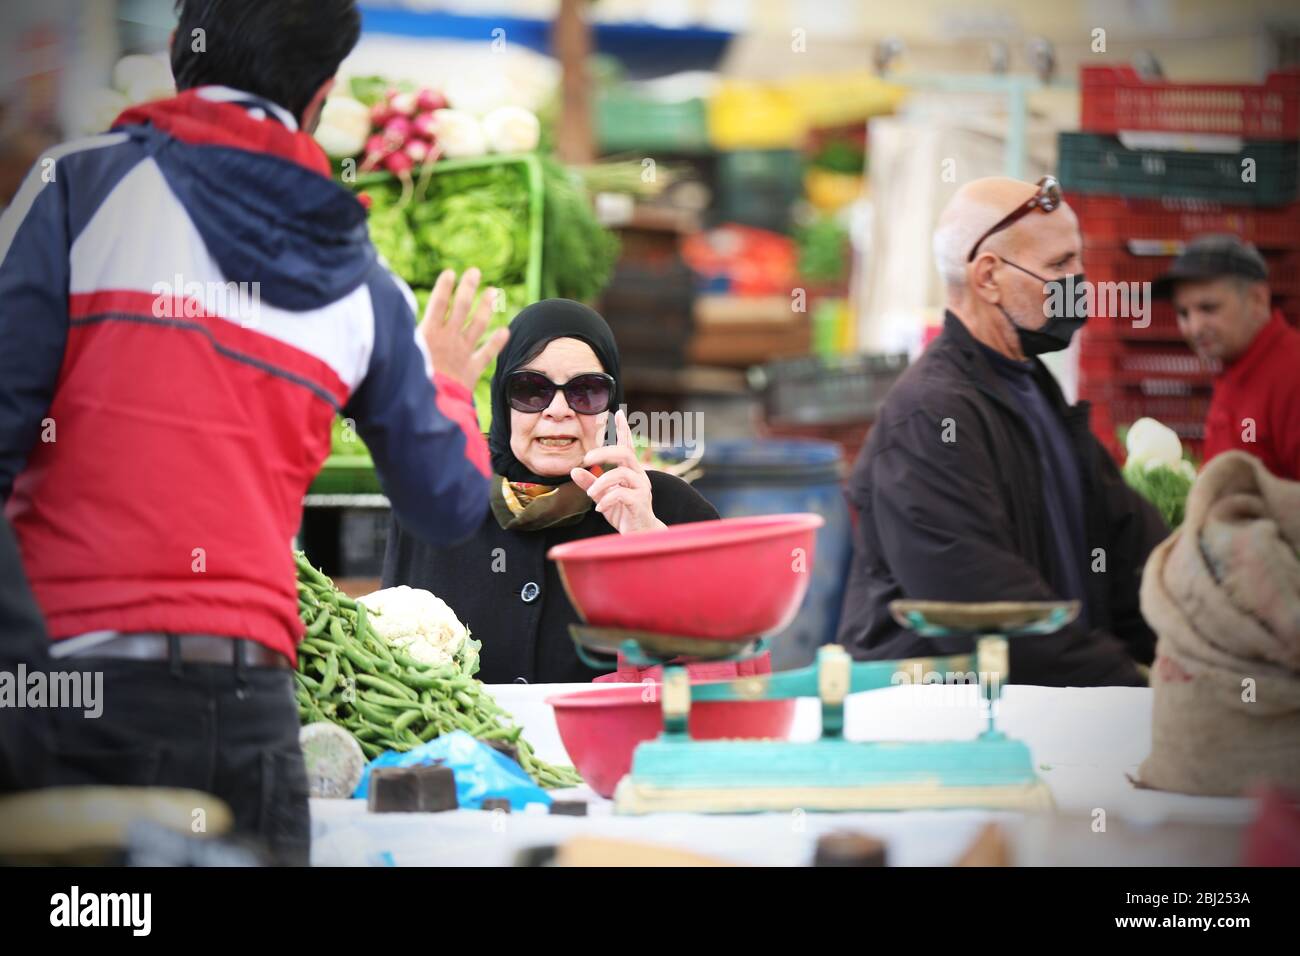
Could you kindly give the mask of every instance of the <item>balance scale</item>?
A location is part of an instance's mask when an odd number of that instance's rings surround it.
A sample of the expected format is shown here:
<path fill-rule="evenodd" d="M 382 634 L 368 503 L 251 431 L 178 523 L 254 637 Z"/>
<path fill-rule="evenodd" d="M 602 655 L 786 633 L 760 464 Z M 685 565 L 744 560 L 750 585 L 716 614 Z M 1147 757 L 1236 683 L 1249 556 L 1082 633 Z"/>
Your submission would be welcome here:
<path fill-rule="evenodd" d="M 657 739 L 637 745 L 630 773 L 621 780 L 614 795 L 615 812 L 629 814 L 660 812 L 733 813 L 771 811 L 860 811 L 967 808 L 1028 810 L 1052 807 L 1051 793 L 1035 772 L 1028 746 L 996 729 L 994 705 L 1009 674 L 1008 638 L 1050 634 L 1069 624 L 1079 614 L 1079 602 L 1000 602 L 979 604 L 899 600 L 889 605 L 895 620 L 924 637 L 974 636 L 974 654 L 854 663 L 841 645 L 823 645 L 814 664 L 798 670 L 692 685 L 685 666 L 666 662 L 685 653 L 697 660 L 738 659 L 757 653 L 764 642 L 700 642 L 691 638 L 575 625 L 570 630 L 581 657 L 594 664 L 583 651 L 618 652 L 637 665 L 665 664 L 661 698 L 665 728 Z M 929 672 L 978 674 L 986 728 L 971 740 L 897 741 L 851 741 L 844 738 L 844 702 L 850 694 L 916 682 L 916 675 Z M 821 703 L 821 737 L 816 741 L 746 740 L 692 740 L 687 731 L 690 710 L 695 702 L 776 700 L 811 696 Z"/>

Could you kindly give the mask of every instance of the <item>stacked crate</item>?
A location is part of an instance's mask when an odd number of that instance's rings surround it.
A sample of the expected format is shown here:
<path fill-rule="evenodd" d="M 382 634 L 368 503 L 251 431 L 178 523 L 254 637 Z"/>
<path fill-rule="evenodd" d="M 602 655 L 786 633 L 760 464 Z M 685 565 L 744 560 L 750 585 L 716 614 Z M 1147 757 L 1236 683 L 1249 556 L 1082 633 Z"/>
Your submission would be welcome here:
<path fill-rule="evenodd" d="M 1084 235 L 1084 266 L 1089 282 L 1122 284 L 1149 283 L 1167 269 L 1186 241 L 1202 233 L 1235 233 L 1258 247 L 1268 261 L 1274 304 L 1292 323 L 1300 319 L 1300 142 L 1300 72 L 1275 73 L 1259 86 L 1179 84 L 1145 80 L 1129 67 L 1089 67 L 1081 70 L 1082 132 L 1060 134 L 1060 178 Z M 1116 432 L 1143 415 L 1157 418 L 1174 429 L 1197 458 L 1202 454 L 1205 421 L 1216 367 L 1200 361 L 1183 341 L 1170 302 L 1153 303 L 1145 321 L 1135 317 L 1139 302 L 1112 295 L 1097 295 L 1093 316 L 1080 335 L 1080 397 L 1093 402 L 1093 431 L 1118 459 L 1123 457 Z"/>
<path fill-rule="evenodd" d="M 906 354 L 876 354 L 854 353 L 830 357 L 811 355 L 776 360 L 751 367 L 748 373 L 750 387 L 761 397 L 763 414 L 759 430 L 762 437 L 810 439 L 836 442 L 842 447 L 844 464 L 851 468 L 856 461 L 887 394 L 906 369 L 908 362 Z"/>

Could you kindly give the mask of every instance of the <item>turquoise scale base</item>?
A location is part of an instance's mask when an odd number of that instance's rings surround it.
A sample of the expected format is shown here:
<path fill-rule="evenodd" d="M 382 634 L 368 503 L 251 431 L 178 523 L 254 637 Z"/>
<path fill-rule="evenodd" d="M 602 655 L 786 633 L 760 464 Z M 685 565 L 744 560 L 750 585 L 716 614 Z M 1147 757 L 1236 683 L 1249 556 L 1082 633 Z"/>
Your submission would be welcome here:
<path fill-rule="evenodd" d="M 997 734 L 968 741 L 858 742 L 827 738 L 803 743 L 746 740 L 702 741 L 667 734 L 638 746 L 631 773 L 621 782 L 615 797 L 616 811 L 630 814 L 677 810 L 685 812 L 842 811 L 967 808 L 1036 809 L 1051 807 L 1050 793 L 1035 773 L 1027 745 Z"/>

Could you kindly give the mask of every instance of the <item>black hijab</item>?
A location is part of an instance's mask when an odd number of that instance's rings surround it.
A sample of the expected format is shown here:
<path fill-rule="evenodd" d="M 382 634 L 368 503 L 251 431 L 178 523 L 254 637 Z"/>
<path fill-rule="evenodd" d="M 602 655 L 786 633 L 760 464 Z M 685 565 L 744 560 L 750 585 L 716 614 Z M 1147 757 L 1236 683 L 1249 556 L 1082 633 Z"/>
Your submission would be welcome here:
<path fill-rule="evenodd" d="M 559 338 L 575 338 L 587 343 L 595 353 L 604 371 L 615 379 L 615 387 L 610 409 L 611 414 L 624 402 L 618 351 L 612 332 L 603 317 L 587 306 L 572 300 L 555 298 L 543 300 L 528 306 L 518 313 L 510 324 L 510 337 L 498 360 L 491 384 L 492 420 L 488 438 L 492 466 L 495 472 L 511 481 L 558 485 L 570 480 L 567 476 L 540 476 L 531 472 L 516 458 L 511 449 L 511 410 L 505 395 L 505 377 L 539 355 L 550 341 Z"/>

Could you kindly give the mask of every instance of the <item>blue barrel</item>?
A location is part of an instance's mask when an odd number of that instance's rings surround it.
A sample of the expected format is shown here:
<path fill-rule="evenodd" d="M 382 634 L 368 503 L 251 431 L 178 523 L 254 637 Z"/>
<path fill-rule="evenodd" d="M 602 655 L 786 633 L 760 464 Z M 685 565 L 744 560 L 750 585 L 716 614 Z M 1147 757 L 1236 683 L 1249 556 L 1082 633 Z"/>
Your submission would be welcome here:
<path fill-rule="evenodd" d="M 835 640 L 852 545 L 850 516 L 842 485 L 842 449 L 837 443 L 814 440 L 732 440 L 706 443 L 700 474 L 692 486 L 711 502 L 723 518 L 808 511 L 822 516 L 826 522 L 818 532 L 812 579 L 807 596 L 794 622 L 772 641 L 773 669 L 784 670 L 812 663 L 819 645 Z"/>

